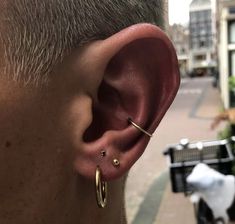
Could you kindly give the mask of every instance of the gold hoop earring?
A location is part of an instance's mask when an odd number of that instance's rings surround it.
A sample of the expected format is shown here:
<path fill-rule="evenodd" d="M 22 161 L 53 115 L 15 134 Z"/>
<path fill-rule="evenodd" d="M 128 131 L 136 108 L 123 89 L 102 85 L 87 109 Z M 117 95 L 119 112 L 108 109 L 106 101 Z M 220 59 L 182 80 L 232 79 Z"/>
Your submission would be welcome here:
<path fill-rule="evenodd" d="M 131 118 L 128 118 L 128 122 L 137 129 L 146 135 L 150 137 L 152 137 L 154 136 L 142 128 L 134 122 L 133 122 Z"/>
<path fill-rule="evenodd" d="M 95 182 L 96 190 L 96 198 L 98 207 L 103 208 L 105 208 L 107 204 L 107 182 L 101 180 L 101 171 L 99 167 L 100 166 L 97 166 L 96 171 L 96 178 Z"/>

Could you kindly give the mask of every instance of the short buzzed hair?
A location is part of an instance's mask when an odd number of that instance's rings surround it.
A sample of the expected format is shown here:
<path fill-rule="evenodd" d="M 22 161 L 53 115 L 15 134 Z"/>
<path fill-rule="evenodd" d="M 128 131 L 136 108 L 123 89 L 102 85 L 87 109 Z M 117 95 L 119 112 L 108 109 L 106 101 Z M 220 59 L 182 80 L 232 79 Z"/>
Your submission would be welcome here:
<path fill-rule="evenodd" d="M 37 82 L 46 81 L 53 68 L 65 58 L 72 50 L 81 46 L 93 40 L 104 39 L 121 30 L 131 25 L 144 22 L 153 23 L 161 27 L 163 26 L 163 0 L 8 0 L 8 4 L 1 17 L 4 25 L 4 31 L 1 39 L 3 42 L 6 65 L 6 73 L 10 73 L 14 75 L 14 80 L 22 80 L 25 82 Z"/>

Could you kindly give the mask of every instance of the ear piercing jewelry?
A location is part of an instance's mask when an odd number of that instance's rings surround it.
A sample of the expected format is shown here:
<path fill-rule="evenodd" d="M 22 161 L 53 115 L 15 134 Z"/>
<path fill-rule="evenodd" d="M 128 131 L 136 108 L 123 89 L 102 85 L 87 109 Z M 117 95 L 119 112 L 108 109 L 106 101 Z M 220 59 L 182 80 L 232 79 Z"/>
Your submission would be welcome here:
<path fill-rule="evenodd" d="M 113 161 L 113 165 L 116 167 L 119 167 L 120 165 L 120 161 L 118 159 L 114 159 Z"/>
<path fill-rule="evenodd" d="M 101 151 L 101 156 L 104 157 L 106 156 L 106 151 L 104 150 Z"/>
<path fill-rule="evenodd" d="M 97 204 L 99 208 L 105 208 L 107 204 L 107 182 L 103 181 L 102 182 L 102 177 L 101 170 L 99 166 L 97 166 L 96 171 L 95 179 L 96 197 Z M 113 159 L 113 164 L 115 167 L 119 167 L 120 165 L 120 161 L 117 159 Z"/>
<path fill-rule="evenodd" d="M 99 167 L 100 166 L 97 166 L 96 171 L 95 183 L 96 191 L 96 196 L 97 204 L 99 208 L 105 208 L 107 204 L 107 182 L 100 180 L 102 179 L 101 175 L 102 177 L 101 171 Z"/>
<path fill-rule="evenodd" d="M 128 122 L 137 129 L 146 135 L 150 137 L 153 137 L 153 135 L 142 128 L 134 122 L 133 122 L 131 118 L 128 118 Z"/>
<path fill-rule="evenodd" d="M 96 196 L 97 203 L 98 207 L 103 208 L 105 208 L 107 204 L 107 182 L 103 181 L 102 180 L 102 175 L 99 166 L 97 166 L 96 171 L 95 178 Z M 137 124 L 134 122 L 133 122 L 131 118 L 128 118 L 128 122 L 137 129 L 141 132 L 150 137 L 154 136 L 153 135 L 142 128 Z M 118 167 L 120 166 L 120 161 L 117 159 L 112 159 L 114 160 L 112 162 L 113 166 Z M 106 151 L 104 150 L 101 151 L 101 156 L 104 157 L 106 156 Z"/>

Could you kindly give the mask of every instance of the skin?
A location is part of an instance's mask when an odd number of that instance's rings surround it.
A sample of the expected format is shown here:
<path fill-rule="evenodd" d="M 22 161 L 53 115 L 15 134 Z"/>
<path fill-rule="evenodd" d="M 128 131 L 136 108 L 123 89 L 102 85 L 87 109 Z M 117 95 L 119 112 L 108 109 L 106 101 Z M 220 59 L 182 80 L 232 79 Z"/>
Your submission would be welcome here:
<path fill-rule="evenodd" d="M 35 88 L 10 81 L 1 76 L 0 83 L 0 106 L 1 110 L 0 117 L 1 128 L 0 135 L 0 176 L 2 180 L 0 184 L 0 195 L 1 199 L 0 208 L 0 221 L 7 224 L 14 223 L 16 219 L 18 224 L 29 223 L 67 223 L 83 223 L 92 223 L 92 220 L 100 220 L 100 223 L 125 223 L 120 220 L 124 216 L 121 203 L 123 202 L 122 181 L 119 180 L 109 186 L 109 196 L 113 203 L 105 210 L 98 209 L 95 201 L 94 186 L 93 181 L 87 179 L 77 174 L 73 166 L 74 155 L 76 151 L 81 149 L 72 146 L 72 134 L 68 131 L 71 127 L 70 123 L 73 115 L 70 109 L 76 105 L 76 122 L 80 122 L 76 129 L 81 140 L 84 129 L 88 125 L 90 100 L 82 89 L 80 80 L 73 74 L 68 78 L 67 74 L 58 72 L 55 77 L 61 76 L 61 78 L 53 78 L 49 85 L 45 87 Z M 68 85 L 64 85 L 67 80 Z"/>
<path fill-rule="evenodd" d="M 0 61 L 0 176 L 1 180 L 0 185 L 0 223 L 9 224 L 47 224 L 51 223 L 64 224 L 77 224 L 102 223 L 126 224 L 124 208 L 124 187 L 126 176 L 129 170 L 142 154 L 150 139 L 127 123 L 127 118 L 130 114 L 138 124 L 142 124 L 151 134 L 155 130 L 176 94 L 179 83 L 178 65 L 174 49 L 170 42 L 160 29 L 148 24 L 141 24 L 126 29 L 104 41 L 97 40 L 73 51 L 65 58 L 63 62 L 56 66 L 50 76 L 50 81 L 45 85 L 36 87 L 32 84 L 25 85 L 20 82 L 15 82 L 9 78 L 13 74 L 3 75 L 4 62 Z M 108 181 L 108 206 L 104 209 L 98 208 L 95 198 L 94 176 L 97 165 L 101 167 L 103 179 Z M 104 119 L 93 115 L 94 107 L 98 110 L 104 111 L 106 120 L 102 123 L 107 124 L 101 136 L 97 135 L 97 126 L 91 121 Z M 116 168 L 112 164 L 113 158 L 118 158 L 121 162 L 120 167 Z M 107 156 L 102 159 L 100 152 L 104 149 L 108 151 Z M 98 95 L 102 92 L 100 101 L 105 100 L 99 104 Z M 163 61 L 169 61 L 168 66 L 163 66 Z M 161 51 L 160 59 L 154 60 Z M 0 56 L 3 55 L 1 44 L 0 46 Z M 139 88 L 130 88 L 134 84 Z"/>
<path fill-rule="evenodd" d="M 82 86 L 81 81 L 77 75 L 71 72 L 69 77 L 67 72 L 63 72 L 67 62 L 60 64 L 60 69 L 55 69 L 53 77 L 48 85 L 37 88 L 33 85 L 24 86 L 23 83 L 17 83 L 3 76 L 4 63 L 3 58 L 3 47 L 0 43 L 0 121 L 1 125 L 0 130 L 0 177 L 2 181 L 0 183 L 0 223 L 9 224 L 27 224 L 31 223 L 38 224 L 56 223 L 61 224 L 94 223 L 94 220 L 100 220 L 96 223 L 126 223 L 124 216 L 123 202 L 124 198 L 123 187 L 123 178 L 115 181 L 109 185 L 109 199 L 114 202 L 108 205 L 106 209 L 102 210 L 98 208 L 95 199 L 94 180 L 90 180 L 78 174 L 73 165 L 75 152 L 80 150 L 72 146 L 72 135 L 69 131 L 73 112 L 69 111 L 76 103 L 76 121 L 80 122 L 76 127 L 80 142 L 84 131 L 89 126 L 87 115 L 90 116 L 90 108 L 91 100 Z M 3 10 L 8 1 L 2 0 L 0 4 L 0 9 Z M 3 30 L 1 22 L 0 29 Z M 67 85 L 63 85 L 67 81 Z"/>
<path fill-rule="evenodd" d="M 55 71 L 49 84 L 45 86 L 37 88 L 33 85 L 26 86 L 22 83 L 17 83 L 3 76 L 4 63 L 1 56 L 0 71 L 0 124 L 0 175 L 1 179 L 0 188 L 0 223 L 11 224 L 16 223 L 20 224 L 35 223 L 62 223 L 94 223 L 94 219 L 100 221 L 96 223 L 126 223 L 124 211 L 124 177 L 109 184 L 109 200 L 113 201 L 104 210 L 98 209 L 95 198 L 94 180 L 90 180 L 78 174 L 74 167 L 74 155 L 81 149 L 73 146 L 73 134 L 70 130 L 75 128 L 71 123 L 76 121 L 76 136 L 81 144 L 83 134 L 90 124 L 91 114 L 91 99 L 87 93 L 88 89 L 84 89 L 84 81 L 77 74 L 81 68 L 68 72 L 63 68 L 71 65 L 67 62 L 63 62 Z M 74 57 L 70 57 L 68 61 L 74 61 L 78 58 L 76 53 Z M 94 83 L 90 82 L 89 89 L 94 89 Z M 95 94 L 94 90 L 89 92 L 90 96 Z M 82 60 L 87 60 L 82 56 L 78 57 Z M 3 55 L 1 50 L 0 55 Z"/>

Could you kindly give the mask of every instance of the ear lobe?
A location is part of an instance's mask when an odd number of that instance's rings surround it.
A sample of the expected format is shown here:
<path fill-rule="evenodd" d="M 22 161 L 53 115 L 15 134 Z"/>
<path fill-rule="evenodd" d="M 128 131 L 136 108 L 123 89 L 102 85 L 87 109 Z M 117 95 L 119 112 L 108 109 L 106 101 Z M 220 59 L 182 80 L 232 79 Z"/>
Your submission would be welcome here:
<path fill-rule="evenodd" d="M 126 173 L 141 155 L 148 144 L 149 137 L 128 123 L 128 118 L 131 117 L 133 121 L 139 125 L 148 132 L 153 133 L 175 97 L 179 84 L 179 76 L 178 63 L 174 49 L 171 43 L 165 34 L 158 28 L 154 26 L 145 24 L 136 25 L 117 34 L 101 43 L 107 57 L 104 60 L 105 68 L 101 83 L 97 91 L 97 100 L 94 101 L 93 108 L 93 122 L 84 134 L 83 156 L 77 158 L 75 165 L 78 172 L 88 177 L 94 177 L 94 173 L 97 165 L 101 167 L 104 179 L 109 180 L 119 177 Z M 112 163 L 114 159 L 120 160 L 120 166 L 116 167 Z M 106 150 L 106 156 L 101 158 L 101 151 Z M 109 48 L 111 42 L 113 47 Z"/>

